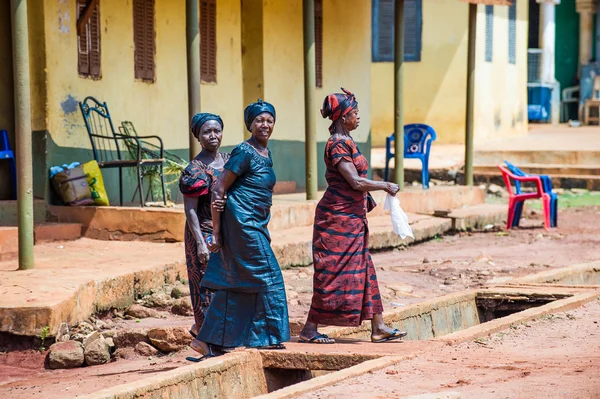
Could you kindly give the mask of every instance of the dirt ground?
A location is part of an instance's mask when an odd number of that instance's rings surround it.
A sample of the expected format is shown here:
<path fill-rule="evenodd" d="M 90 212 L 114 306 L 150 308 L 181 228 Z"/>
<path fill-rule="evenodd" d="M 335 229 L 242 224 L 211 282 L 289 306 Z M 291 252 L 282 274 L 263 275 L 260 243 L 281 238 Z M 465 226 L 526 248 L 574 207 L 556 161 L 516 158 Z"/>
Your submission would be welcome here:
<path fill-rule="evenodd" d="M 600 207 L 570 208 L 561 211 L 558 229 L 547 232 L 541 228 L 541 215 L 535 214 L 523 223 L 524 227 L 516 230 L 467 233 L 440 237 L 428 242 L 402 249 L 373 254 L 386 309 L 400 307 L 434 297 L 549 269 L 598 260 L 600 256 L 600 238 L 597 233 L 600 222 Z M 126 359 L 119 359 L 106 365 L 69 370 L 47 370 L 43 368 L 45 354 L 32 350 L 3 352 L 0 344 L 0 395 L 9 398 L 29 398 L 42 394 L 46 399 L 73 397 L 118 384 L 130 382 L 188 364 L 184 358 L 192 353 L 188 350 L 176 354 L 147 358 L 132 354 Z M 598 349 L 600 329 L 583 340 L 587 320 L 600 320 L 600 307 L 584 310 L 591 313 L 589 318 L 576 316 L 575 320 L 560 318 L 553 324 L 547 320 L 539 325 L 549 327 L 550 332 L 562 333 L 563 325 L 558 329 L 558 321 L 574 324 L 571 330 L 565 330 L 566 342 L 552 336 L 530 343 L 529 352 L 515 351 L 523 362 L 531 362 L 540 355 L 551 357 L 555 348 L 560 359 L 577 354 L 591 353 Z M 312 267 L 283 271 L 287 286 L 290 315 L 292 319 L 301 320 L 306 316 L 310 304 L 312 288 Z M 480 347 L 474 344 L 460 346 L 465 355 L 456 359 L 467 359 L 467 354 L 472 348 L 480 357 L 480 362 L 488 367 L 453 378 L 449 373 L 442 384 L 468 384 L 481 372 L 482 378 L 489 374 L 489 384 L 518 372 L 500 367 L 496 371 L 494 358 L 486 359 L 483 355 L 495 347 Z M 192 318 L 175 317 L 168 319 L 143 319 L 118 323 L 121 329 L 133 324 L 138 327 L 193 324 Z M 548 366 L 548 379 L 534 367 L 531 374 L 539 384 L 556 383 L 558 376 L 549 372 L 561 373 L 562 364 L 556 363 L 553 368 Z M 498 342 L 498 347 L 516 348 L 520 341 L 511 333 Z M 565 376 L 570 381 L 590 376 L 589 368 L 578 364 L 577 369 L 582 368 L 585 372 L 573 371 Z M 429 390 L 441 389 L 437 379 L 432 376 Z M 433 361 L 432 365 L 451 359 L 450 355 Z M 422 371 L 436 374 L 440 371 L 434 367 Z M 525 344 L 537 334 L 530 334 L 524 338 Z M 500 371 L 508 376 L 495 378 Z M 454 352 L 455 348 L 447 348 L 446 353 Z M 589 387 L 582 382 L 581 389 Z M 562 342 L 571 344 L 563 347 Z M 599 366 L 595 360 L 590 363 Z M 517 363 L 517 369 L 524 368 Z"/>
<path fill-rule="evenodd" d="M 353 399 L 390 399 L 427 393 L 460 392 L 464 399 L 571 398 L 585 399 L 600 398 L 600 379 L 598 375 L 600 368 L 600 301 L 596 301 L 581 308 L 568 312 L 552 315 L 493 335 L 486 339 L 462 344 L 453 347 L 447 346 L 438 351 L 427 351 L 412 359 L 373 373 L 351 379 L 300 397 L 304 399 L 332 399 L 336 398 Z"/>

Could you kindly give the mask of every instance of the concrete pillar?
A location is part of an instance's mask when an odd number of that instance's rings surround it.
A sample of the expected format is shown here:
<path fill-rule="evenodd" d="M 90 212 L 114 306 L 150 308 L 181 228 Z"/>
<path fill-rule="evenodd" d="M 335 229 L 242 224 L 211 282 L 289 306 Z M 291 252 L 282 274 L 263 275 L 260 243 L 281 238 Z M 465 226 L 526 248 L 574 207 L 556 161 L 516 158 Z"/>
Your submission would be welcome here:
<path fill-rule="evenodd" d="M 560 0 L 537 0 L 540 5 L 540 46 L 542 50 L 541 65 L 541 82 L 553 85 L 551 101 L 551 121 L 553 125 L 558 125 L 560 120 L 560 87 L 555 77 L 555 61 L 556 33 L 555 10 L 555 5 L 560 4 Z"/>
<path fill-rule="evenodd" d="M 11 0 L 12 31 L 13 47 L 14 95 L 16 146 L 17 176 L 18 239 L 19 253 L 19 270 L 34 269 L 34 226 L 33 203 L 32 152 L 31 110 L 30 87 L 29 42 L 27 0 Z"/>
<path fill-rule="evenodd" d="M 188 125 L 190 120 L 196 113 L 200 112 L 200 43 L 199 27 L 198 0 L 186 0 L 186 33 L 187 55 L 188 91 Z M 201 147 L 198 141 L 189 133 L 189 159 L 192 160 L 200 152 Z"/>
<path fill-rule="evenodd" d="M 576 9 L 579 14 L 580 20 L 580 28 L 579 59 L 580 65 L 588 65 L 592 57 L 592 49 L 594 34 L 593 30 L 594 22 L 594 15 L 597 11 L 597 0 L 576 0 Z"/>
<path fill-rule="evenodd" d="M 399 185 L 401 191 L 404 189 L 404 168 L 403 164 L 404 150 L 404 120 L 403 97 L 403 67 L 404 45 L 404 0 L 395 0 L 394 5 L 395 18 L 394 35 L 394 68 L 395 72 L 394 85 L 394 106 L 395 110 L 394 121 L 394 130 L 395 134 L 394 147 L 394 182 Z"/>
<path fill-rule="evenodd" d="M 305 110 L 305 153 L 306 193 L 306 200 L 312 200 L 317 199 L 318 189 L 317 145 L 316 134 L 316 109 L 314 100 L 315 96 L 316 75 L 315 54 L 315 43 L 314 0 L 303 0 L 304 67 L 304 88 Z"/>
<path fill-rule="evenodd" d="M 541 80 L 544 82 L 553 82 L 555 79 L 555 51 L 556 41 L 555 6 L 560 3 L 560 0 L 537 0 L 540 5 L 540 46 L 542 50 L 541 71 Z"/>
<path fill-rule="evenodd" d="M 468 19 L 468 43 L 467 66 L 467 85 L 466 102 L 465 156 L 465 161 L 464 184 L 471 187 L 474 183 L 473 169 L 474 135 L 474 98 L 475 76 L 476 42 L 477 4 L 469 4 Z"/>

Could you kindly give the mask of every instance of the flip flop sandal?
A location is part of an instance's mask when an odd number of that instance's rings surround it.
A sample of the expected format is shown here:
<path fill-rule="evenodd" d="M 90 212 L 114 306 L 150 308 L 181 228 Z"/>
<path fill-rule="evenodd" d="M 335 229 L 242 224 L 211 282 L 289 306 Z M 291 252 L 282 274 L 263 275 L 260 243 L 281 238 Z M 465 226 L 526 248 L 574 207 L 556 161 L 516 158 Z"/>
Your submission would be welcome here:
<path fill-rule="evenodd" d="M 207 359 L 210 358 L 216 357 L 216 355 L 212 355 L 206 354 L 208 355 L 204 355 L 198 358 L 192 357 L 186 357 L 186 360 L 197 363 Z"/>
<path fill-rule="evenodd" d="M 272 345 L 256 347 L 256 349 L 261 350 L 281 350 L 286 349 L 285 345 L 281 344 L 275 344 L 273 345 Z"/>
<path fill-rule="evenodd" d="M 189 333 L 195 340 L 197 338 L 197 334 L 195 334 L 190 328 Z"/>
<path fill-rule="evenodd" d="M 222 355 L 225 354 L 219 351 L 218 350 L 216 354 L 213 350 L 213 345 L 209 344 L 207 344 L 209 349 L 209 352 L 198 358 L 190 356 L 191 357 L 186 357 L 186 360 L 193 362 L 200 362 L 209 358 L 217 357 Z"/>
<path fill-rule="evenodd" d="M 328 335 L 326 334 L 318 334 L 308 340 L 301 338 L 299 338 L 298 342 L 304 343 L 319 344 L 334 344 L 336 340 L 326 341 L 318 341 L 319 339 L 323 340 L 324 339 L 329 339 Z"/>
<path fill-rule="evenodd" d="M 372 340 L 373 343 L 381 343 L 399 339 L 405 337 L 407 334 L 407 332 L 396 329 L 394 329 L 392 333 L 388 336 L 384 338 L 376 340 Z"/>

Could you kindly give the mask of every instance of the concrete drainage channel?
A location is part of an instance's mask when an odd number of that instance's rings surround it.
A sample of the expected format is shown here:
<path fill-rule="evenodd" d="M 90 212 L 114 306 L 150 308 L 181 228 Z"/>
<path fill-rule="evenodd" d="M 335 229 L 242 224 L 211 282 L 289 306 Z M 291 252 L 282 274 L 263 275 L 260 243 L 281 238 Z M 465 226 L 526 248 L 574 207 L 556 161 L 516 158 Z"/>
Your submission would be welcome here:
<path fill-rule="evenodd" d="M 256 397 L 274 399 L 291 398 L 355 376 L 381 369 L 411 358 L 424 351 L 433 350 L 441 345 L 450 345 L 473 340 L 540 317 L 547 314 L 569 310 L 596 299 L 600 293 L 600 262 L 549 271 L 515 280 L 510 283 L 484 289 L 455 293 L 413 305 L 386 315 L 386 322 L 396 328 L 405 329 L 408 333 L 405 343 L 393 346 L 393 353 L 385 353 L 386 346 L 367 343 L 357 344 L 356 340 L 368 340 L 371 332 L 367 327 L 330 329 L 327 333 L 340 342 L 337 352 L 327 346 L 290 344 L 287 351 L 265 351 L 249 350 L 236 352 L 200 363 L 175 369 L 156 376 L 100 391 L 84 397 L 89 399 L 154 398 L 245 398 Z M 343 350 L 339 350 L 345 340 L 350 343 Z M 356 347 L 364 348 L 352 353 Z"/>

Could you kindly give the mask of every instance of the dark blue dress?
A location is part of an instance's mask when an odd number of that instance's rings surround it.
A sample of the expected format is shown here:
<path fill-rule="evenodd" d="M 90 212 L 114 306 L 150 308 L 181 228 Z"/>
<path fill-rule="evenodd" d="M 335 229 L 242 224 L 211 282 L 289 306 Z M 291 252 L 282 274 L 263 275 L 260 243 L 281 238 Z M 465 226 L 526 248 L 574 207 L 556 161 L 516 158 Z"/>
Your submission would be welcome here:
<path fill-rule="evenodd" d="M 227 203 L 221 218 L 222 248 L 220 252 L 211 256 L 202 284 L 215 292 L 198 337 L 201 341 L 225 347 L 256 347 L 273 345 L 288 341 L 290 337 L 287 305 L 283 277 L 278 263 L 270 244 L 271 240 L 267 227 L 269 221 L 273 187 L 276 181 L 271 156 L 263 157 L 249 144 L 244 142 L 233 150 L 225 168 L 239 176 L 229 189 Z"/>

